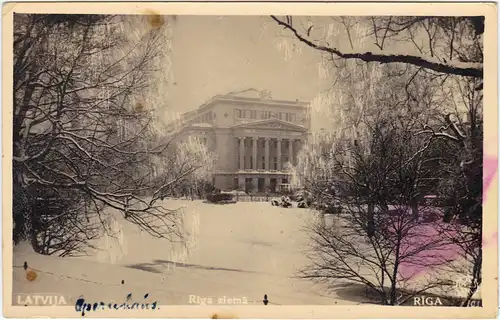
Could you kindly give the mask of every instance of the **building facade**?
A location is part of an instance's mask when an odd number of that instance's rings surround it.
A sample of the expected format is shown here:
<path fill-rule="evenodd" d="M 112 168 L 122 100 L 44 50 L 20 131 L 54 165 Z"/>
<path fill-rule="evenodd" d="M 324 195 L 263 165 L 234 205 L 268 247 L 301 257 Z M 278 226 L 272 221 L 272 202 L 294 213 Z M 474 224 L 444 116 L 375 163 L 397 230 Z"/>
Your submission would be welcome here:
<path fill-rule="evenodd" d="M 298 152 L 307 140 L 310 133 L 310 119 L 308 103 L 290 101 L 272 100 L 269 95 L 261 94 L 257 97 L 251 97 L 234 95 L 216 96 L 197 109 L 181 116 L 180 126 L 176 131 L 176 140 L 188 137 L 197 137 L 206 144 L 207 148 L 217 154 L 216 170 L 213 174 L 213 182 L 216 188 L 223 190 L 242 190 L 254 192 L 274 192 L 284 185 L 288 185 L 290 181 L 290 173 L 289 166 L 296 162 Z"/>

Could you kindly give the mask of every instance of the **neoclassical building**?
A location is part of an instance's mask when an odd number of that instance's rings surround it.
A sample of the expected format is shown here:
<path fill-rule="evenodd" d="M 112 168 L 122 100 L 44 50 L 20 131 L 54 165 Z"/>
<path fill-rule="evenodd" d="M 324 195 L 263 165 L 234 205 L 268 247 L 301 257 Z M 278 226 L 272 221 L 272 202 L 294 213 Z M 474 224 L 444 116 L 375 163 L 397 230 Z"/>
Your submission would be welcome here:
<path fill-rule="evenodd" d="M 259 92 L 257 97 L 248 96 L 249 91 L 221 96 L 215 96 L 197 109 L 181 116 L 181 127 L 176 130 L 177 137 L 181 139 L 188 137 L 197 137 L 207 145 L 208 149 L 215 152 L 218 156 L 216 170 L 213 174 L 213 181 L 216 187 L 223 190 L 243 190 L 255 192 L 272 192 L 281 186 L 290 184 L 290 171 L 287 166 L 291 163 L 295 163 L 298 152 L 307 139 L 310 133 L 310 116 L 308 104 L 303 102 L 293 101 L 271 100 L 269 92 Z"/>

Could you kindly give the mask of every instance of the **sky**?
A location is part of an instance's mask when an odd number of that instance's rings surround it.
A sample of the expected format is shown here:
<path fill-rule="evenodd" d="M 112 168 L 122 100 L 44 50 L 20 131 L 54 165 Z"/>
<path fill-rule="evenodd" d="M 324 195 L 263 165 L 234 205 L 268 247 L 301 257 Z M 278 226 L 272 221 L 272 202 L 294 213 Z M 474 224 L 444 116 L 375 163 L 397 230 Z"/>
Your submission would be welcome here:
<path fill-rule="evenodd" d="M 172 25 L 171 51 L 170 57 L 173 80 L 165 89 L 164 107 L 166 112 L 182 113 L 195 109 L 213 96 L 253 88 L 259 90 L 271 90 L 273 100 L 296 100 L 310 102 L 322 91 L 329 87 L 329 81 L 319 76 L 318 63 L 322 60 L 319 53 L 299 43 L 295 45 L 293 58 L 286 58 L 285 52 L 278 50 L 279 44 L 291 40 L 283 37 L 280 28 L 268 16 L 177 16 Z"/>

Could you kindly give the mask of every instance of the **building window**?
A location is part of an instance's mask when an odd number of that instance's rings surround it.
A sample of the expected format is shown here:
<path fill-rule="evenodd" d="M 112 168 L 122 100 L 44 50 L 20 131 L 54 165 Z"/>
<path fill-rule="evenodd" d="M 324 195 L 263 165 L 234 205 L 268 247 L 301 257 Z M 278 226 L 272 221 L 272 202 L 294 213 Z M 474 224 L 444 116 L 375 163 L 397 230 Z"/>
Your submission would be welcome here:
<path fill-rule="evenodd" d="M 262 169 L 266 169 L 265 166 L 265 156 L 263 156 L 262 159 L 262 164 L 261 162 L 262 166 Z"/>
<path fill-rule="evenodd" d="M 247 168 L 246 163 L 247 160 L 245 155 L 244 157 L 243 160 L 244 158 L 243 163 L 244 161 L 243 168 L 246 169 Z"/>
<path fill-rule="evenodd" d="M 208 141 L 207 138 L 203 138 L 204 145 L 207 146 L 208 145 Z"/>
<path fill-rule="evenodd" d="M 241 167 L 239 167 L 240 165 L 240 157 L 238 154 L 237 158 L 237 162 L 236 167 L 239 168 Z"/>
<path fill-rule="evenodd" d="M 267 119 L 271 118 L 271 112 L 269 111 L 262 111 L 261 114 L 261 118 L 263 119 Z"/>
<path fill-rule="evenodd" d="M 252 110 L 251 113 L 251 118 L 253 119 L 257 119 L 257 111 L 256 110 Z"/>
<path fill-rule="evenodd" d="M 274 157 L 274 167 L 273 165 L 275 171 L 276 169 L 277 171 L 278 167 L 277 157 Z"/>
<path fill-rule="evenodd" d="M 253 168 L 253 156 L 250 156 L 250 168 Z"/>

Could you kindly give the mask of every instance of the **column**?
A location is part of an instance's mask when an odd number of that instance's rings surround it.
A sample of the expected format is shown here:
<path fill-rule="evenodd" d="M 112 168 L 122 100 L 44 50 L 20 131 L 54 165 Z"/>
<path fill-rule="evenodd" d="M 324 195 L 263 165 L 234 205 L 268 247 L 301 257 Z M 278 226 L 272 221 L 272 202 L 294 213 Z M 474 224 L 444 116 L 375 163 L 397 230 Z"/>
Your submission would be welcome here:
<path fill-rule="evenodd" d="M 258 139 L 257 137 L 253 137 L 253 145 L 252 164 L 252 168 L 253 170 L 257 170 L 258 168 L 257 149 L 257 145 Z"/>
<path fill-rule="evenodd" d="M 297 142 L 296 145 L 296 150 L 295 150 L 297 154 L 299 153 L 302 148 L 303 144 L 303 140 L 301 139 L 297 139 L 296 142 Z"/>
<path fill-rule="evenodd" d="M 277 170 L 280 171 L 281 171 L 282 166 L 281 159 L 282 161 L 281 148 L 281 143 L 282 139 L 281 138 L 277 138 Z"/>
<path fill-rule="evenodd" d="M 293 147 L 294 139 L 289 139 L 289 162 L 292 166 L 294 164 L 293 157 Z"/>
<path fill-rule="evenodd" d="M 238 184 L 239 190 L 243 191 L 244 189 L 245 191 L 245 177 L 243 176 L 239 176 L 238 179 Z"/>
<path fill-rule="evenodd" d="M 269 171 L 270 170 L 269 153 L 269 146 L 270 138 L 265 138 L 265 170 Z"/>
<path fill-rule="evenodd" d="M 245 137 L 239 137 L 240 144 L 239 148 L 240 147 L 239 151 L 240 163 L 239 167 L 240 170 L 244 170 L 244 145 Z"/>
<path fill-rule="evenodd" d="M 266 193 L 270 192 L 269 191 L 270 183 L 270 179 L 269 175 L 266 175 L 265 178 L 265 184 L 264 188 Z"/>

